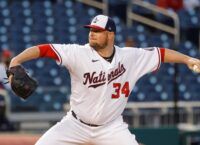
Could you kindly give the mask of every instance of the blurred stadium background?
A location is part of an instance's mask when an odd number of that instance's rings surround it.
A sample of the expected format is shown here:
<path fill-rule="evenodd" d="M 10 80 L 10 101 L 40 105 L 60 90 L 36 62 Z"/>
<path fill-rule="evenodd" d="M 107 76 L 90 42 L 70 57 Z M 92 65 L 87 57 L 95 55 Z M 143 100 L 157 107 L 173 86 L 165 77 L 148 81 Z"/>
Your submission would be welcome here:
<path fill-rule="evenodd" d="M 0 0 L 0 51 L 8 50 L 11 51 L 16 55 L 26 48 L 35 45 L 45 43 L 76 43 L 83 44 L 87 42 L 88 31 L 82 28 L 83 24 L 88 24 L 93 17 L 98 14 L 107 14 L 113 18 L 117 26 L 116 44 L 120 46 L 150 47 L 153 46 L 164 47 L 177 50 L 194 57 L 200 58 L 200 0 L 94 0 Z M 124 119 L 129 124 L 131 132 L 135 133 L 139 142 L 145 145 L 200 145 L 200 75 L 191 72 L 183 65 L 163 64 L 158 72 L 144 76 L 136 85 L 130 96 L 126 110 L 124 112 Z M 39 86 L 36 92 L 26 101 L 21 100 L 17 97 L 8 89 L 0 89 L 0 145 L 29 145 L 34 144 L 38 137 L 54 124 L 61 119 L 69 108 L 70 84 L 70 78 L 68 73 L 64 68 L 58 67 L 54 61 L 46 59 L 32 61 L 24 64 L 30 74 L 39 81 Z"/>

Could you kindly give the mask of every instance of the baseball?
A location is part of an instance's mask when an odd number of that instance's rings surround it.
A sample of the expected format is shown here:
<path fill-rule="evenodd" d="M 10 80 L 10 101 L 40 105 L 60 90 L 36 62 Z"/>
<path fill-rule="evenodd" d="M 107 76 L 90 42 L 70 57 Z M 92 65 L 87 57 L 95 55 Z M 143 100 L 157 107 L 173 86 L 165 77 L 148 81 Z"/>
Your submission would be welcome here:
<path fill-rule="evenodd" d="M 199 72 L 200 71 L 197 65 L 194 65 L 193 68 L 194 73 L 195 72 Z"/>

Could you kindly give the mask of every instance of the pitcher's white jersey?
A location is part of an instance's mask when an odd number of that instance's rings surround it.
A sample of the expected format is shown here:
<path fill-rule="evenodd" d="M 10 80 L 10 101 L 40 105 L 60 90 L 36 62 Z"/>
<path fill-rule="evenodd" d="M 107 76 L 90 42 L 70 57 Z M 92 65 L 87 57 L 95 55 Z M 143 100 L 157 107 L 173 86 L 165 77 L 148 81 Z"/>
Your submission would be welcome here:
<path fill-rule="evenodd" d="M 139 48 L 126 47 L 122 48 L 115 46 L 115 53 L 112 62 L 110 63 L 103 58 L 92 48 L 88 44 L 84 45 L 70 44 L 65 45 L 57 44 L 50 45 L 59 58 L 59 63 L 64 66 L 69 70 L 71 78 L 71 91 L 70 102 L 71 108 L 77 115 L 82 120 L 88 123 L 102 125 L 111 121 L 119 117 L 123 111 L 127 102 L 129 95 L 138 79 L 145 74 L 153 71 L 159 68 L 161 60 L 160 55 L 160 49 L 155 47 L 143 49 Z"/>

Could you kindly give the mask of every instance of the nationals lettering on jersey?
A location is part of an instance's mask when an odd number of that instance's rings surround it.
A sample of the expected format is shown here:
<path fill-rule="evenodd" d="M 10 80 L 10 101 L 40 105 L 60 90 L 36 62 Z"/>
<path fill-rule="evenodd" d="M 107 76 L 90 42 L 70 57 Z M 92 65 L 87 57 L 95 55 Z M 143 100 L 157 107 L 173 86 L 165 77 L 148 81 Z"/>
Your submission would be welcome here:
<path fill-rule="evenodd" d="M 95 72 L 89 73 L 91 72 L 84 73 L 83 77 L 84 77 L 85 80 L 83 82 L 84 85 L 88 85 L 86 84 L 90 85 L 87 87 L 89 88 L 91 87 L 96 88 L 105 84 L 106 84 L 106 73 L 102 71 L 98 74 Z M 118 64 L 118 68 L 117 68 L 109 73 L 107 76 L 107 78 L 108 84 L 122 75 L 126 70 L 124 66 L 124 65 L 119 62 Z"/>

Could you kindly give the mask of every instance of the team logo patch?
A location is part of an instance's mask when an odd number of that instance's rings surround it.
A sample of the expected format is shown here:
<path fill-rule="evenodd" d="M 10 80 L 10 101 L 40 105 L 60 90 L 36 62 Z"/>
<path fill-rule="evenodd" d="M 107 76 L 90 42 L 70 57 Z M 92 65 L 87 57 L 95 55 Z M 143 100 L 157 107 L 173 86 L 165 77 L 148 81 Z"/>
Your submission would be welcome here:
<path fill-rule="evenodd" d="M 97 23 L 99 21 L 97 17 L 93 20 L 93 23 Z"/>

